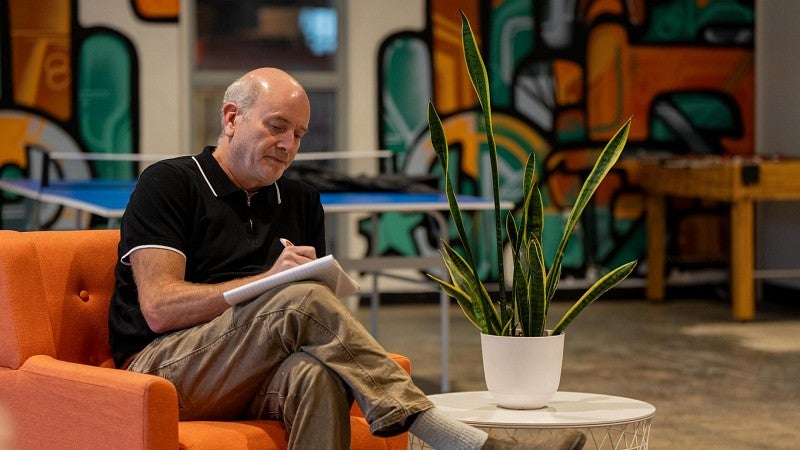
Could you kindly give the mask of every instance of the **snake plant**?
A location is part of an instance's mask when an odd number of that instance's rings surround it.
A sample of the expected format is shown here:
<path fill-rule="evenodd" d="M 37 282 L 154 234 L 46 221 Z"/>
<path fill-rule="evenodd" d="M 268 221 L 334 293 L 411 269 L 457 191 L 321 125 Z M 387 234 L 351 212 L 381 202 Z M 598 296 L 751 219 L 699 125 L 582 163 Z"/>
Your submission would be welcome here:
<path fill-rule="evenodd" d="M 497 303 L 490 296 L 478 273 L 449 173 L 449 148 L 441 121 L 432 102 L 428 104 L 428 118 L 432 145 L 437 157 L 444 169 L 445 189 L 452 218 L 464 251 L 462 255 L 445 241 L 442 246 L 441 254 L 450 277 L 449 281 L 428 274 L 449 296 L 455 299 L 468 319 L 484 334 L 516 336 L 540 336 L 561 334 L 584 308 L 628 276 L 634 269 L 637 261 L 631 261 L 612 270 L 598 280 L 587 290 L 552 328 L 547 323 L 548 310 L 561 275 L 562 259 L 569 239 L 583 211 L 598 186 L 621 154 L 628 136 L 630 119 L 621 127 L 603 149 L 578 195 L 567 220 L 550 269 L 546 267 L 542 246 L 543 214 L 543 202 L 535 176 L 535 162 L 533 154 L 529 156 L 524 171 L 522 186 L 524 195 L 519 224 L 512 214 L 508 214 L 503 228 L 500 207 L 497 150 L 493 131 L 488 79 L 484 63 L 468 20 L 462 12 L 462 43 L 466 65 L 482 110 L 491 166 L 498 266 L 499 270 L 499 286 L 505 287 L 503 263 L 504 228 L 512 251 L 513 275 L 510 292 L 500 288 Z"/>

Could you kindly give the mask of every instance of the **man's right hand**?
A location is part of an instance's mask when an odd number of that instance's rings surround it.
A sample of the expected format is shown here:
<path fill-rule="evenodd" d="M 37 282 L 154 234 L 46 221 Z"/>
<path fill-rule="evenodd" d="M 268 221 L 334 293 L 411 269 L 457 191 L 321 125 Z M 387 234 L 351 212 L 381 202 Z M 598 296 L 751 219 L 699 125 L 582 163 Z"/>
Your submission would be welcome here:
<path fill-rule="evenodd" d="M 315 248 L 310 246 L 293 246 L 295 245 L 285 247 L 271 268 L 267 271 L 267 275 L 271 275 L 311 261 L 317 258 Z"/>

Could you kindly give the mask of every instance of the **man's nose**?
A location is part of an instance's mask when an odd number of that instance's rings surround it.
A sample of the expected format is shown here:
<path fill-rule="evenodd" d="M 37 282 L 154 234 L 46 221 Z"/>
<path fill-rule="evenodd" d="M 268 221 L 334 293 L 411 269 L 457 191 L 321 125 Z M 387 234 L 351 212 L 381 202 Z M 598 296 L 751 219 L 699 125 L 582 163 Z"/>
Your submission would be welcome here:
<path fill-rule="evenodd" d="M 290 130 L 283 133 L 279 136 L 278 142 L 276 146 L 282 150 L 287 152 L 299 145 L 299 139 L 297 139 L 293 131 Z"/>

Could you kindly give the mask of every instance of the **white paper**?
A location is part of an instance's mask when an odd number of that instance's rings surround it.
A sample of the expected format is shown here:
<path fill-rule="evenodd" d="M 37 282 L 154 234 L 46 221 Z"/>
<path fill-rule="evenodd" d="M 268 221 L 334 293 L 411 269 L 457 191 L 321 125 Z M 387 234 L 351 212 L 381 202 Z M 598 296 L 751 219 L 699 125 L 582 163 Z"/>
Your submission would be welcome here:
<path fill-rule="evenodd" d="M 340 299 L 358 292 L 360 288 L 357 282 L 346 273 L 332 255 L 328 255 L 309 262 L 230 290 L 223 293 L 226 301 L 232 305 L 254 298 L 272 288 L 288 283 L 300 281 L 318 281 L 328 286 L 334 293 Z"/>

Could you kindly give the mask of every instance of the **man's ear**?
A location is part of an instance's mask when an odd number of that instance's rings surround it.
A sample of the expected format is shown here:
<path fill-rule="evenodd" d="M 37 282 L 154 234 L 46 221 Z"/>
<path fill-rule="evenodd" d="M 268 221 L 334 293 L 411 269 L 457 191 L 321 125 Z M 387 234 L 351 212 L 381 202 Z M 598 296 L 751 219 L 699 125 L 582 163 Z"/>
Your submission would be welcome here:
<path fill-rule="evenodd" d="M 222 105 L 222 117 L 223 133 L 229 137 L 233 136 L 234 132 L 235 124 L 235 120 L 238 116 L 238 107 L 233 103 L 229 102 Z"/>

